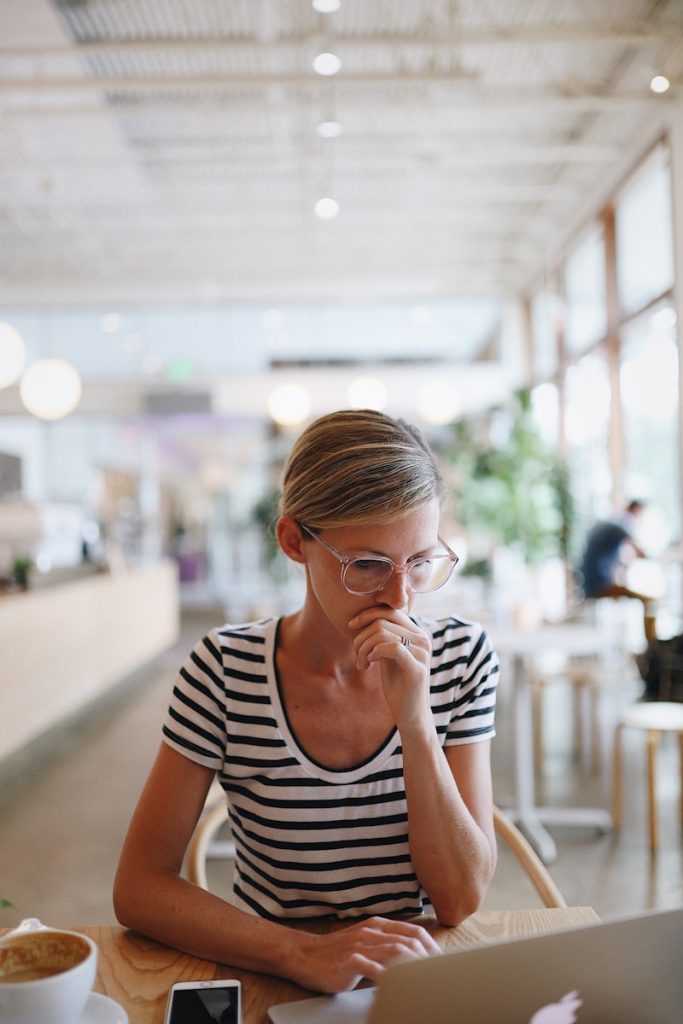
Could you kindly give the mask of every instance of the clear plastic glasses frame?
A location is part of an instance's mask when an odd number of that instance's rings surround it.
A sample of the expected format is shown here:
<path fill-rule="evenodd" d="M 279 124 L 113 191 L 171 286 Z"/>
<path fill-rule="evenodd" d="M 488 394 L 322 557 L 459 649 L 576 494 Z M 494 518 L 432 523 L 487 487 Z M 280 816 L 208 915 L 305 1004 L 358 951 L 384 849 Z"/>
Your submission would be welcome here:
<path fill-rule="evenodd" d="M 439 589 L 449 581 L 460 557 L 439 537 L 437 537 L 445 552 L 427 556 L 419 556 L 404 564 L 396 563 L 387 556 L 352 556 L 341 553 L 304 524 L 299 524 L 304 533 L 321 545 L 339 561 L 341 566 L 341 582 L 348 592 L 355 595 L 368 595 L 384 588 L 396 572 L 405 573 L 409 588 L 416 593 L 428 593 Z M 437 562 L 443 566 L 443 572 L 439 573 L 433 564 Z M 424 585 L 421 581 L 420 573 L 424 574 Z M 355 586 L 349 584 L 349 574 L 352 584 L 355 580 Z M 367 586 L 363 582 L 363 577 L 367 578 Z"/>

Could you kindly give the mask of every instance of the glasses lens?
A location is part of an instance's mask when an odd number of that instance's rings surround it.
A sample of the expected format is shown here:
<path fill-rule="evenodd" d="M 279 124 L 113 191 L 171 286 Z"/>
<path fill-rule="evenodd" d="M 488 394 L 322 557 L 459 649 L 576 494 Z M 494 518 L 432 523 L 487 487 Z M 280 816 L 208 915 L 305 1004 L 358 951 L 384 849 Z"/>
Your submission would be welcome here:
<path fill-rule="evenodd" d="M 412 563 L 408 573 L 408 581 L 412 590 L 418 593 L 428 592 L 438 589 L 445 584 L 452 574 L 454 563 L 446 556 L 438 556 L 431 559 L 422 560 Z"/>
<path fill-rule="evenodd" d="M 351 592 L 357 594 L 371 594 L 381 589 L 387 584 L 393 573 L 393 564 L 388 560 L 364 558 L 353 560 L 347 564 L 343 578 L 344 586 Z M 446 556 L 438 556 L 413 562 L 407 572 L 407 581 L 410 588 L 417 593 L 429 592 L 441 588 L 451 576 L 454 566 L 452 560 Z"/>
<path fill-rule="evenodd" d="M 348 563 L 343 579 L 344 584 L 349 591 L 358 594 L 370 594 L 382 588 L 390 577 L 393 569 L 392 563 L 385 559 L 358 558 Z"/>

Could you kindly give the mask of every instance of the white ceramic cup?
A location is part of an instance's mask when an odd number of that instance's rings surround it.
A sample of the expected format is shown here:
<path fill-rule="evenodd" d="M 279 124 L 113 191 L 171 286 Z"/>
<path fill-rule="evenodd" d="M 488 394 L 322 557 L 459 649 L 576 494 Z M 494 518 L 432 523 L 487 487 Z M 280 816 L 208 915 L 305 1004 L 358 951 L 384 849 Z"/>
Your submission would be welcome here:
<path fill-rule="evenodd" d="M 17 928 L 0 939 L 0 1021 L 17 1024 L 78 1024 L 94 983 L 97 963 L 97 947 L 91 939 L 76 932 L 44 926 L 36 918 L 23 920 Z M 21 978 L 23 972 L 24 968 L 29 980 L 7 980 Z M 57 972 L 48 974 L 49 969 Z"/>

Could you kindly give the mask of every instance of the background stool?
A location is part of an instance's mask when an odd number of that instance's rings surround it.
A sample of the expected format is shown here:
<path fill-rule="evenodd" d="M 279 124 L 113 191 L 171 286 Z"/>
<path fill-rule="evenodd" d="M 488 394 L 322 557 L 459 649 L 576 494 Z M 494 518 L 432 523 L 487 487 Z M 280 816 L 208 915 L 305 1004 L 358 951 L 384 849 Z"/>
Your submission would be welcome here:
<path fill-rule="evenodd" d="M 656 756 L 662 734 L 666 732 L 678 733 L 680 752 L 681 786 L 680 805 L 680 816 L 683 823 L 683 704 L 668 702 L 633 703 L 625 708 L 619 716 L 615 730 L 614 743 L 614 753 L 613 826 L 615 830 L 621 827 L 622 799 L 622 761 L 621 738 L 624 728 L 631 728 L 645 731 L 647 735 L 647 784 L 649 841 L 651 852 L 656 852 L 658 844 L 655 776 L 656 768 Z"/>
<path fill-rule="evenodd" d="M 541 770 L 543 750 L 543 694 L 548 686 L 565 683 L 571 687 L 573 707 L 573 749 L 575 757 L 582 757 L 584 750 L 584 714 L 586 710 L 586 698 L 588 703 L 587 711 L 590 736 L 590 766 L 593 773 L 600 771 L 601 757 L 601 744 L 599 710 L 600 685 L 598 679 L 598 667 L 593 660 L 584 659 L 570 660 L 560 668 L 547 670 L 538 664 L 531 664 L 530 674 L 533 708 L 534 760 L 537 771 Z"/>

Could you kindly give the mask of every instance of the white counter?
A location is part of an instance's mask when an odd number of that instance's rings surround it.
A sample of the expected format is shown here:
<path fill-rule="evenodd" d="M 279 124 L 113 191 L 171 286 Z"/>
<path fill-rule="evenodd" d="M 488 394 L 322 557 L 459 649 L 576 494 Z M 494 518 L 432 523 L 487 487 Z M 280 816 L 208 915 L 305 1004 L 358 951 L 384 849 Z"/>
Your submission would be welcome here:
<path fill-rule="evenodd" d="M 69 583 L 0 598 L 0 762 L 61 721 L 69 717 L 176 642 L 179 629 L 179 603 L 176 565 L 168 560 L 153 565 L 120 570 Z"/>

